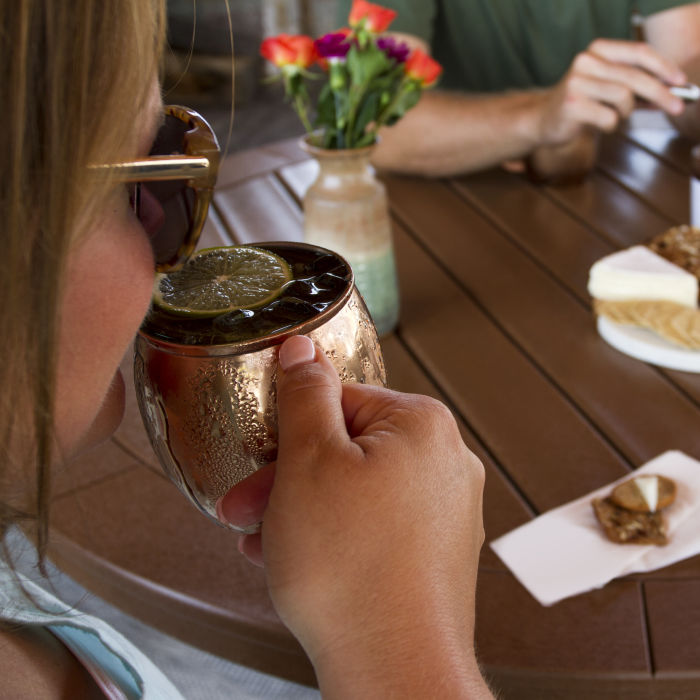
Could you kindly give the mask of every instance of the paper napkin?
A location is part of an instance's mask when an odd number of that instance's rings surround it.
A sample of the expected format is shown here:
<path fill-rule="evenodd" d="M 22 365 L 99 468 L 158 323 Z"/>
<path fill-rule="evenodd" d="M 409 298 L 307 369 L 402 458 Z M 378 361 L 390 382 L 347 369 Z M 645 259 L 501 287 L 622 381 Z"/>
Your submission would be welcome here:
<path fill-rule="evenodd" d="M 700 553 L 700 462 L 679 451 L 668 451 L 653 459 L 632 473 L 581 498 L 546 513 L 490 543 L 491 547 L 518 579 L 541 604 L 547 606 L 566 598 L 604 585 L 612 579 L 636 572 L 651 571 Z M 668 544 L 662 546 L 652 545 L 616 544 L 607 539 L 593 512 L 591 501 L 595 498 L 607 496 L 615 485 L 641 474 L 659 474 L 673 479 L 677 486 L 676 500 L 664 512 L 667 523 Z"/>

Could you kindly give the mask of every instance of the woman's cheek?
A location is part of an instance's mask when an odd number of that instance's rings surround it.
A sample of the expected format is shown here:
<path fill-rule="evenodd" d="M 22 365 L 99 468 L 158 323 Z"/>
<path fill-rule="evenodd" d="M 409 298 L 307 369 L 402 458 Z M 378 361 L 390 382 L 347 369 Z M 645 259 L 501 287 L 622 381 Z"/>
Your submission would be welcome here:
<path fill-rule="evenodd" d="M 119 425 L 123 411 L 124 393 L 122 376 L 116 376 L 120 362 L 138 329 L 148 308 L 153 284 L 153 257 L 145 232 L 128 210 L 122 206 L 110 209 L 97 227 L 81 241 L 72 254 L 68 266 L 68 279 L 63 300 L 60 329 L 55 418 L 58 438 L 62 451 L 70 453 L 85 446 L 95 438 L 104 439 Z"/>
<path fill-rule="evenodd" d="M 125 384 L 122 372 L 118 369 L 113 378 L 103 402 L 92 423 L 81 437 L 72 452 L 78 452 L 93 447 L 107 440 L 117 430 L 124 416 L 125 404 Z"/>

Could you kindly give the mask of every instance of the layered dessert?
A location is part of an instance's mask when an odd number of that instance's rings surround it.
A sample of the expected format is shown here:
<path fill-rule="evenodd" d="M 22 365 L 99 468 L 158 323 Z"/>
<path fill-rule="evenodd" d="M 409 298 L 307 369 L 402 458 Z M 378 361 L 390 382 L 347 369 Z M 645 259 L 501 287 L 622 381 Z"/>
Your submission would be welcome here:
<path fill-rule="evenodd" d="M 689 350 L 700 350 L 700 311 L 698 307 L 698 277 L 700 273 L 700 230 L 685 226 L 671 229 L 655 239 L 647 246 L 635 246 L 609 255 L 596 262 L 590 270 L 588 290 L 594 300 L 594 312 L 616 323 L 646 328 L 673 344 Z"/>

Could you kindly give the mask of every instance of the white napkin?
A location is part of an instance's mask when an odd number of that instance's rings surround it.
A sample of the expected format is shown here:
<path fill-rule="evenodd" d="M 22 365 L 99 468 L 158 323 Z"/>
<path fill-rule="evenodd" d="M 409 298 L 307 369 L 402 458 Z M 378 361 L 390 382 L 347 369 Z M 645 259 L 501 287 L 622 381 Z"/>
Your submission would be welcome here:
<path fill-rule="evenodd" d="M 700 462 L 679 451 L 668 451 L 653 459 L 632 473 L 581 498 L 546 513 L 490 543 L 491 547 L 518 579 L 543 606 L 551 605 L 562 599 L 602 586 L 611 580 L 634 572 L 651 571 L 700 553 Z M 659 474 L 673 479 L 677 486 L 676 500 L 663 512 L 667 523 L 668 545 L 652 545 L 616 544 L 607 539 L 593 512 L 591 499 L 607 496 L 615 485 L 640 474 Z"/>

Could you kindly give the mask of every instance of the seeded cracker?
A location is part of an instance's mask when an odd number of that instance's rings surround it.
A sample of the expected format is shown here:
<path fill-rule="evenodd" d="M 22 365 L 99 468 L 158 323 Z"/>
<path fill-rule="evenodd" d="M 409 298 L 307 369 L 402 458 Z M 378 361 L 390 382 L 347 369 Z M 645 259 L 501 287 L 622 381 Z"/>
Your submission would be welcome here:
<path fill-rule="evenodd" d="M 665 522 L 661 512 L 643 513 L 628 510 L 615 505 L 609 497 L 603 499 L 594 499 L 592 503 L 595 514 L 609 540 L 616 543 L 625 544 L 646 544 L 665 545 L 668 541 Z"/>
<path fill-rule="evenodd" d="M 669 229 L 651 240 L 648 245 L 656 253 L 693 274 L 700 279 L 700 229 L 687 225 L 681 225 Z"/>

